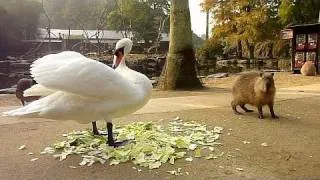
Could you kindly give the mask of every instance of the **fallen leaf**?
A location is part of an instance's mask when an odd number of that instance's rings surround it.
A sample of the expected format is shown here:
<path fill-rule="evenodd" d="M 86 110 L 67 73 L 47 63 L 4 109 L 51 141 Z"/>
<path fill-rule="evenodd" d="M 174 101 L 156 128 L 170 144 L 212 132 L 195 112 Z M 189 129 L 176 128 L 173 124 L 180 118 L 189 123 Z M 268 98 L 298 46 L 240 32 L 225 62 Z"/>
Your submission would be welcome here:
<path fill-rule="evenodd" d="M 240 171 L 244 171 L 244 169 L 242 168 L 236 168 L 236 170 Z"/>
<path fill-rule="evenodd" d="M 30 160 L 32 162 L 38 160 L 40 158 L 34 158 Z"/>
<path fill-rule="evenodd" d="M 26 149 L 26 145 L 23 145 L 21 146 L 17 149 L 22 150 Z"/>

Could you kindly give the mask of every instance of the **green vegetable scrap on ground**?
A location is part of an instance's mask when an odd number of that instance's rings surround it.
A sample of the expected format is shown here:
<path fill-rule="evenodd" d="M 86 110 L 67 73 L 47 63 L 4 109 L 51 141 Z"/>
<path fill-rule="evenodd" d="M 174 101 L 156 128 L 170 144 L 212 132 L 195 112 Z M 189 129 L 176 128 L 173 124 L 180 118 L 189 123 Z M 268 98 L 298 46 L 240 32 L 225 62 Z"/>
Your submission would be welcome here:
<path fill-rule="evenodd" d="M 174 164 L 176 160 L 184 158 L 187 161 L 191 161 L 195 158 L 213 159 L 214 157 L 213 153 L 214 149 L 213 146 L 222 144 L 217 141 L 223 129 L 222 127 L 216 127 L 212 130 L 207 129 L 207 125 L 194 122 L 186 122 L 177 117 L 174 120 L 170 121 L 168 126 L 165 127 L 151 123 L 137 122 L 115 128 L 115 136 L 118 141 L 129 140 L 129 143 L 123 146 L 117 148 L 109 147 L 106 143 L 106 136 L 94 136 L 90 130 L 76 131 L 63 135 L 67 140 L 57 142 L 51 147 L 46 147 L 40 154 L 54 154 L 53 156 L 61 161 L 65 159 L 70 155 L 79 155 L 83 158 L 79 165 L 82 166 L 90 166 L 97 162 L 103 164 L 107 162 L 111 165 L 116 165 L 124 162 L 131 161 L 133 164 L 151 169 L 159 168 L 164 163 Z"/>

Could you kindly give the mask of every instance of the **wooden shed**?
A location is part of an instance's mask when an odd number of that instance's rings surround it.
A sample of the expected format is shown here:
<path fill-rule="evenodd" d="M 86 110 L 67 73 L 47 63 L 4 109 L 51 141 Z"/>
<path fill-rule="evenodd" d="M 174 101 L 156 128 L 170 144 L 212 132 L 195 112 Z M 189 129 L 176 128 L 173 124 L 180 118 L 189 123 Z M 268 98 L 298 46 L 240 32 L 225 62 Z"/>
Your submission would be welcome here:
<path fill-rule="evenodd" d="M 292 71 L 296 73 L 300 72 L 300 70 L 303 64 L 307 61 L 312 61 L 315 66 L 316 66 L 317 72 L 318 74 L 320 71 L 320 57 L 319 59 L 320 53 L 320 23 L 313 23 L 315 24 L 310 24 L 292 25 L 287 27 L 286 30 L 282 31 L 283 38 L 286 39 L 291 39 L 292 46 Z"/>

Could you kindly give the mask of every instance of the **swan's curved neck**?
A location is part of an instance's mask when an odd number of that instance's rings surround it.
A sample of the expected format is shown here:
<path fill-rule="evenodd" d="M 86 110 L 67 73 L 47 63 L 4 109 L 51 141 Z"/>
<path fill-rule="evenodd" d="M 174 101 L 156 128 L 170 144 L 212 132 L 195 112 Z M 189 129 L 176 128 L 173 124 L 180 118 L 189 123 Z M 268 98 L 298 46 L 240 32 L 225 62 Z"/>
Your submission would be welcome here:
<path fill-rule="evenodd" d="M 121 61 L 118 66 L 119 67 L 126 67 L 125 59 L 126 55 L 124 55 Z"/>

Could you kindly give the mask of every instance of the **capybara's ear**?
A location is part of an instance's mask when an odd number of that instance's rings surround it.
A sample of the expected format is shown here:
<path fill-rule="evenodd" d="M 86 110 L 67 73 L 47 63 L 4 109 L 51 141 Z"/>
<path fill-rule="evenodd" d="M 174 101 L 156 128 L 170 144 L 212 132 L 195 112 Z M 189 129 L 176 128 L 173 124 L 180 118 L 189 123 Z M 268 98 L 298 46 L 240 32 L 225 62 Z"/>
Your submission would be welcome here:
<path fill-rule="evenodd" d="M 260 73 L 260 77 L 263 77 L 263 74 L 265 73 L 261 72 Z"/>
<path fill-rule="evenodd" d="M 271 75 L 274 76 L 274 73 L 272 71 Z"/>

